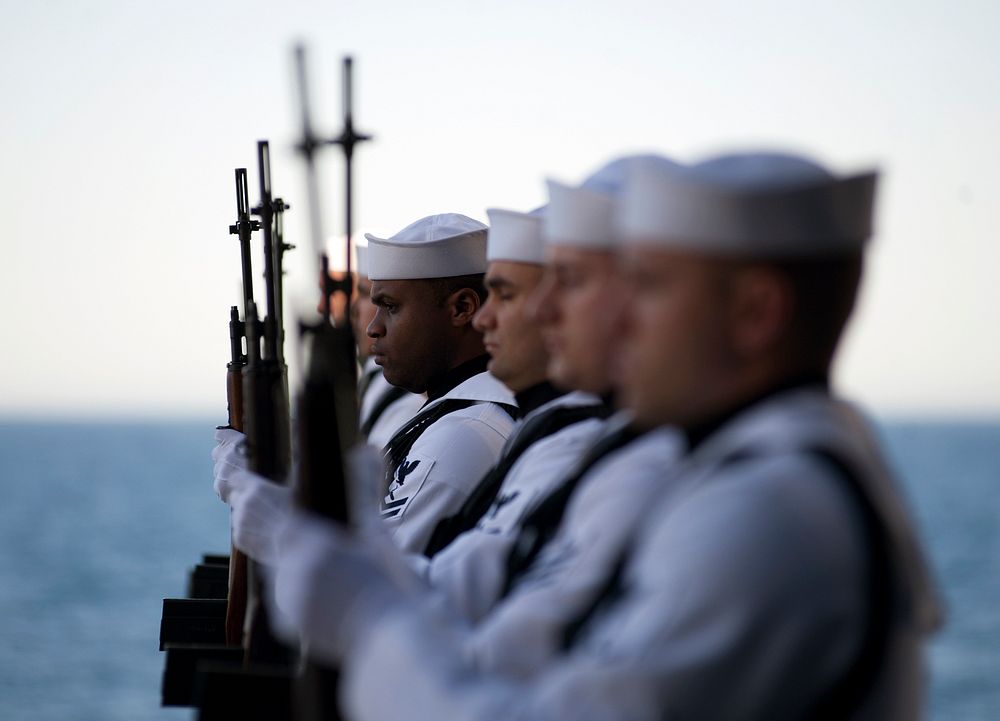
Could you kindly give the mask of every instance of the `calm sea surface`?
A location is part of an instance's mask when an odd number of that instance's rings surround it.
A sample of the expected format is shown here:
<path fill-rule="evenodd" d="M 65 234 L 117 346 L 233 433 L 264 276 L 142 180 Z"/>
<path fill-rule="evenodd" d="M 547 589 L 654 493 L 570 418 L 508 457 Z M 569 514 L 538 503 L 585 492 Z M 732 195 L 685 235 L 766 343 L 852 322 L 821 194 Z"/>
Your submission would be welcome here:
<path fill-rule="evenodd" d="M 187 571 L 204 552 L 227 552 L 229 516 L 211 490 L 212 422 L 163 424 L 73 424 L 0 422 L 0 719 L 14 721 L 129 721 L 190 719 L 192 711 L 158 708 L 162 657 L 157 648 L 161 598 L 184 595 Z M 927 540 L 948 604 L 948 624 L 931 645 L 931 684 L 927 716 L 935 721 L 991 721 L 1000 718 L 1000 424 L 884 423 L 882 431 Z"/>

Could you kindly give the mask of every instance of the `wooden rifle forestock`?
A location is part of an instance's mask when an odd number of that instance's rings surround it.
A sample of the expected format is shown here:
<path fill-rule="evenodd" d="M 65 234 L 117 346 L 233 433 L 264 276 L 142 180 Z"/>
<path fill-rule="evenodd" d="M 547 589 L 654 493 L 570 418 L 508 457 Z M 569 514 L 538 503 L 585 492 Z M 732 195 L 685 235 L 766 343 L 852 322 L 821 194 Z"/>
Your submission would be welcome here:
<path fill-rule="evenodd" d="M 247 557 L 231 544 L 227 601 L 225 624 L 225 640 L 227 645 L 234 646 L 241 645 L 246 608 L 247 588 Z M 232 361 L 227 364 L 227 388 L 228 426 L 240 432 L 244 432 L 243 383 L 242 373 L 245 363 L 242 353 L 243 324 L 239 320 L 237 307 L 231 308 L 230 333 L 232 348 Z"/>

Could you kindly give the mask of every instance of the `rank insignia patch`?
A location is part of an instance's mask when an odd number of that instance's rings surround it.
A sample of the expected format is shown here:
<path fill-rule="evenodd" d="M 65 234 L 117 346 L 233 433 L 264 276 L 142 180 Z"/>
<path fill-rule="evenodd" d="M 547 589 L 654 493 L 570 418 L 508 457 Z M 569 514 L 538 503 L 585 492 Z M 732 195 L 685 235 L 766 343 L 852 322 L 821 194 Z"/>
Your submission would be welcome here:
<path fill-rule="evenodd" d="M 402 516 L 410 502 L 420 489 L 434 463 L 433 459 L 417 454 L 410 453 L 397 468 L 380 508 L 381 518 L 386 519 L 392 519 Z"/>

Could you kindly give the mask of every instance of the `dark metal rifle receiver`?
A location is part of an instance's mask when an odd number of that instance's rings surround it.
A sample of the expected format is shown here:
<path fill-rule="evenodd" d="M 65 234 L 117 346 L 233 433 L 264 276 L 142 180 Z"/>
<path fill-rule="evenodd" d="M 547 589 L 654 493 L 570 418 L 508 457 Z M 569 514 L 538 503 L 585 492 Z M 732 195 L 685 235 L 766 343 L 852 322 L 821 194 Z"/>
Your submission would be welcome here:
<path fill-rule="evenodd" d="M 234 304 L 230 311 L 230 323 L 231 363 L 234 366 L 241 366 L 246 364 L 246 357 L 243 351 L 243 342 L 245 334 L 245 323 L 240 320 L 238 309 Z"/>

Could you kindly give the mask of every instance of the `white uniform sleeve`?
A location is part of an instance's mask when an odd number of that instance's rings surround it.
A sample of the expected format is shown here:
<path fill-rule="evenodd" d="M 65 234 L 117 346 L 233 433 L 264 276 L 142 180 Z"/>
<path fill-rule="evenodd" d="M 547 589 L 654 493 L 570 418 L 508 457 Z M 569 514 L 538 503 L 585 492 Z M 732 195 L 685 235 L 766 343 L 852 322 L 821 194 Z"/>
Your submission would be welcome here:
<path fill-rule="evenodd" d="M 344 697 L 353 718 L 366 721 L 437 717 L 456 719 L 506 719 L 608 721 L 615 719 L 789 719 L 803 716 L 809 700 L 832 682 L 857 648 L 864 587 L 857 518 L 825 468 L 785 461 L 783 467 L 766 467 L 714 479 L 655 513 L 624 573 L 622 596 L 599 617 L 571 653 L 557 656 L 534 677 L 523 681 L 475 671 L 464 656 L 465 635 L 429 612 L 398 614 L 373 629 L 346 669 Z"/>
<path fill-rule="evenodd" d="M 355 721 L 408 721 L 414 718 L 442 718 L 451 721 L 578 721 L 652 720 L 662 718 L 656 710 L 655 679 L 635 662 L 616 664 L 593 658 L 579 658 L 544 675 L 535 683 L 475 672 L 457 650 L 462 646 L 462 631 L 446 624 L 442 616 L 424 610 L 423 614 L 401 613 L 383 618 L 378 627 L 353 654 L 342 674 L 341 697 L 347 717 Z"/>
<path fill-rule="evenodd" d="M 461 535 L 451 544 L 431 559 L 424 571 L 424 577 L 435 590 L 446 597 L 456 613 L 471 622 L 477 621 L 493 608 L 500 595 L 506 574 L 507 560 L 516 538 L 514 534 L 490 534 L 476 528 Z"/>
<path fill-rule="evenodd" d="M 458 509 L 481 478 L 496 462 L 513 422 L 508 418 L 507 424 L 485 422 L 484 417 L 494 419 L 505 411 L 491 404 L 482 404 L 473 408 L 448 414 L 429 427 L 417 440 L 396 474 L 381 507 L 382 518 L 389 526 L 396 543 L 405 551 L 422 553 L 438 522 Z"/>

